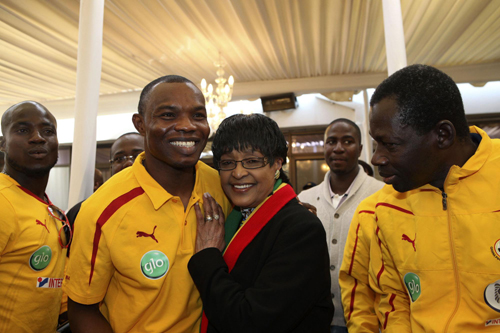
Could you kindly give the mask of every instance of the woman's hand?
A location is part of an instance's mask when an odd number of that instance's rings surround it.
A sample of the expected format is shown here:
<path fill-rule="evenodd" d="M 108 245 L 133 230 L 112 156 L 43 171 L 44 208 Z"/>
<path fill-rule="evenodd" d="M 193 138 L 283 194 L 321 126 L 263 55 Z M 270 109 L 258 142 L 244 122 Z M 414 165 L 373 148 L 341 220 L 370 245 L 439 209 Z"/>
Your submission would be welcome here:
<path fill-rule="evenodd" d="M 195 246 L 195 252 L 197 253 L 202 250 L 207 248 L 214 247 L 218 248 L 222 252 L 225 246 L 225 242 L 224 238 L 225 234 L 224 225 L 225 218 L 222 209 L 218 203 L 213 199 L 209 193 L 204 193 L 204 205 L 205 217 L 202 213 L 198 203 L 195 204 L 195 211 L 197 218 L 197 234 Z"/>
<path fill-rule="evenodd" d="M 304 206 L 306 208 L 315 215 L 317 216 L 317 211 L 316 207 L 308 203 L 302 202 L 300 201 L 298 197 L 296 197 L 296 198 L 300 205 Z"/>

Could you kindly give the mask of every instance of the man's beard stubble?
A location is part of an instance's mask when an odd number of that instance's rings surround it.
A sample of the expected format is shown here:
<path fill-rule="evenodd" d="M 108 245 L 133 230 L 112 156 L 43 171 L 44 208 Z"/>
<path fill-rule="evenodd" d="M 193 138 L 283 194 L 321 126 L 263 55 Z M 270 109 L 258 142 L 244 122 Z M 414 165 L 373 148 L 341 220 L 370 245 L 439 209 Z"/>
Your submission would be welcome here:
<path fill-rule="evenodd" d="M 23 166 L 21 166 L 7 155 L 6 153 L 6 164 L 8 164 L 15 170 L 31 178 L 42 178 L 48 175 L 57 162 L 58 158 L 56 160 L 53 164 L 48 166 L 37 168 L 31 168 Z"/>

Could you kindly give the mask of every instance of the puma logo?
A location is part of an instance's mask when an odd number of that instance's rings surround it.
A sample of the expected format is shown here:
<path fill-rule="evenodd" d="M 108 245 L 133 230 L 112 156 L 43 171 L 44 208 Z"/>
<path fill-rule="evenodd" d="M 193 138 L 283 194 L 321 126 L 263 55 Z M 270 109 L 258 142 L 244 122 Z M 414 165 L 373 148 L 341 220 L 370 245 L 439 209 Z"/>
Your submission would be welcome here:
<path fill-rule="evenodd" d="M 147 232 L 137 231 L 136 236 L 137 237 L 150 237 L 158 243 L 158 241 L 154 235 L 155 230 L 157 226 L 155 224 L 155 226 L 152 233 L 151 234 L 145 233 Z"/>
<path fill-rule="evenodd" d="M 415 239 L 413 240 L 412 240 L 405 234 L 402 235 L 402 240 L 404 240 L 410 242 L 413 246 L 415 253 L 416 251 L 415 243 L 416 239 L 416 233 L 415 235 Z"/>
<path fill-rule="evenodd" d="M 36 225 L 41 225 L 46 229 L 49 234 L 50 232 L 47 227 L 46 224 L 45 222 L 45 224 L 38 220 L 36 220 Z"/>

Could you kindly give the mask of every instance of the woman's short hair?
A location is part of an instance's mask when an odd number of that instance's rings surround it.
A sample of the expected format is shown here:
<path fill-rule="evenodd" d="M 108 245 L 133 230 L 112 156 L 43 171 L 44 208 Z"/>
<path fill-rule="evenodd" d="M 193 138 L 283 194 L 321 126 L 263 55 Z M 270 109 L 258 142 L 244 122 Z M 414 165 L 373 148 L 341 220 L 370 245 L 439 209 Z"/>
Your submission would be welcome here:
<path fill-rule="evenodd" d="M 234 150 L 241 151 L 248 149 L 257 150 L 264 155 L 270 164 L 273 164 L 278 157 L 283 160 L 282 166 L 286 163 L 288 148 L 287 143 L 284 136 L 276 122 L 265 115 L 259 114 L 249 114 L 251 115 L 236 114 L 225 119 L 220 125 L 213 139 L 212 148 L 214 165 L 218 168 L 221 156 Z M 280 174 L 285 174 L 282 170 Z"/>

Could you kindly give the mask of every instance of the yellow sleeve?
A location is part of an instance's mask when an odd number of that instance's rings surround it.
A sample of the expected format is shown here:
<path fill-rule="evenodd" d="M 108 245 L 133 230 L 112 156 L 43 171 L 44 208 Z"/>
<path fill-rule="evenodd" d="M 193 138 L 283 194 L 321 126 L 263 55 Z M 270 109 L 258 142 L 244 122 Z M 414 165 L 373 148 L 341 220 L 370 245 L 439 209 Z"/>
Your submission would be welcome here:
<path fill-rule="evenodd" d="M 359 333 L 366 332 L 379 332 L 379 320 L 375 311 L 375 304 L 378 298 L 377 291 L 372 289 L 370 285 L 370 277 L 369 273 L 371 256 L 373 251 L 372 242 L 374 238 L 374 206 L 368 205 L 363 201 L 355 212 L 353 219 L 351 223 L 344 251 L 344 255 L 339 275 L 339 282 L 341 289 L 342 301 L 346 323 L 349 332 Z"/>
<path fill-rule="evenodd" d="M 73 241 L 71 247 L 71 252 L 68 262 L 65 277 L 63 284 L 63 290 L 73 301 L 83 304 L 93 304 L 98 303 L 104 299 L 109 283 L 114 272 L 114 267 L 111 258 L 106 235 L 106 229 L 113 228 L 108 221 L 102 228 L 97 224 L 96 211 L 101 212 L 103 207 L 98 208 L 96 205 L 84 202 L 75 222 Z M 95 200 L 91 202 L 95 204 Z"/>
<path fill-rule="evenodd" d="M 0 193 L 0 212 L 1 210 L 0 219 L 0 258 L 5 251 L 8 245 L 16 237 L 16 227 L 18 223 L 17 217 L 13 208 L 9 201 Z"/>
<path fill-rule="evenodd" d="M 410 301 L 407 293 L 399 273 L 395 267 L 394 262 L 385 242 L 382 231 L 377 229 L 376 235 L 374 244 L 378 243 L 382 262 L 382 267 L 376 268 L 372 263 L 371 267 L 372 271 L 371 273 L 374 278 L 374 282 L 380 290 L 380 296 L 378 304 L 378 314 L 381 319 L 381 324 L 382 332 L 393 333 L 411 333 L 410 316 Z"/>

